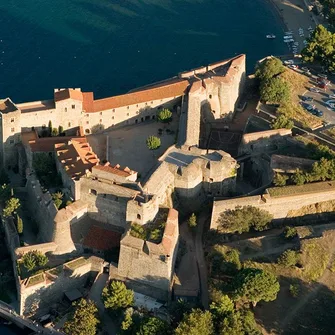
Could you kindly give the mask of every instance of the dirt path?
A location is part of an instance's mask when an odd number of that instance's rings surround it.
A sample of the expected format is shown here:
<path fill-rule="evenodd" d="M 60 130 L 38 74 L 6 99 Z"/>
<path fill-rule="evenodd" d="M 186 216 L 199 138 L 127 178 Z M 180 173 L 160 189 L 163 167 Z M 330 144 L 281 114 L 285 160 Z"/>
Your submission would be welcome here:
<path fill-rule="evenodd" d="M 201 295 L 201 300 L 204 308 L 207 309 L 209 308 L 208 281 L 207 274 L 207 269 L 204 254 L 202 239 L 204 227 L 205 223 L 208 218 L 208 213 L 202 213 L 198 219 L 198 224 L 195 241 L 196 256 L 197 258 L 200 281 Z"/>

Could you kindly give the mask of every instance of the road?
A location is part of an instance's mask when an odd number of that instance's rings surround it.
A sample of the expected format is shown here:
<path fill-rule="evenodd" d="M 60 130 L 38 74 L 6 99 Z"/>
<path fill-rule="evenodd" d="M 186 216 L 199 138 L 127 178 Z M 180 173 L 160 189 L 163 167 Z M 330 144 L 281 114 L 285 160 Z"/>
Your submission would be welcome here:
<path fill-rule="evenodd" d="M 19 325 L 23 326 L 32 330 L 39 334 L 51 335 L 62 334 L 62 333 L 55 330 L 45 328 L 41 325 L 31 320 L 18 315 L 10 306 L 2 302 L 0 302 L 0 316 L 7 320 Z"/>

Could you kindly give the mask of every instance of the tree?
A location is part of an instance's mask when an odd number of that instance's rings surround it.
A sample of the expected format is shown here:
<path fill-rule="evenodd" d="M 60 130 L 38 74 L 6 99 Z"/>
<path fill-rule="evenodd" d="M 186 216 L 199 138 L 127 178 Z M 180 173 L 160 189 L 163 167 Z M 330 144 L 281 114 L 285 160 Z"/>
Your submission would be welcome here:
<path fill-rule="evenodd" d="M 137 329 L 136 330 L 136 335 L 167 335 L 172 334 L 171 328 L 169 326 L 166 322 L 156 317 L 144 317 L 141 321 Z"/>
<path fill-rule="evenodd" d="M 195 214 L 196 213 L 191 213 L 193 214 L 189 217 L 188 221 L 188 225 L 191 229 L 196 227 L 197 225 L 197 218 Z"/>
<path fill-rule="evenodd" d="M 211 313 L 208 311 L 203 311 L 199 309 L 194 309 L 188 314 L 184 315 L 183 319 L 178 326 L 175 331 L 175 335 L 214 335 L 214 327 Z"/>
<path fill-rule="evenodd" d="M 2 186 L 1 184 L 0 191 L 0 199 L 2 203 L 4 203 L 8 200 L 10 199 L 11 193 L 11 189 L 9 185 L 7 184 L 3 184 Z"/>
<path fill-rule="evenodd" d="M 134 293 L 132 290 L 128 290 L 123 282 L 119 281 L 115 281 L 113 280 L 104 288 L 102 294 L 102 298 L 105 308 L 110 310 L 114 312 L 119 312 L 121 308 L 126 308 L 133 305 L 134 299 Z"/>
<path fill-rule="evenodd" d="M 52 125 L 52 121 L 50 119 L 48 123 L 49 132 L 50 136 L 52 133 L 52 129 L 53 129 Z"/>
<path fill-rule="evenodd" d="M 36 263 L 38 267 L 42 267 L 46 266 L 49 260 L 47 256 L 38 251 L 35 251 L 35 255 Z"/>
<path fill-rule="evenodd" d="M 18 215 L 17 214 L 16 221 L 16 225 L 18 234 L 22 234 L 23 232 L 23 222 L 22 218 Z"/>
<path fill-rule="evenodd" d="M 294 122 L 283 115 L 280 115 L 271 123 L 271 127 L 274 129 L 281 129 L 285 128 L 286 129 L 292 129 L 294 125 Z"/>
<path fill-rule="evenodd" d="M 22 259 L 24 267 L 30 272 L 34 270 L 36 267 L 36 260 L 34 254 L 31 252 L 29 252 L 23 256 Z"/>
<path fill-rule="evenodd" d="M 299 284 L 290 284 L 289 288 L 290 294 L 293 296 L 291 297 L 297 298 L 300 292 L 300 288 Z"/>
<path fill-rule="evenodd" d="M 297 229 L 294 227 L 286 226 L 284 230 L 284 237 L 287 239 L 292 239 L 297 236 Z"/>
<path fill-rule="evenodd" d="M 273 182 L 275 186 L 285 186 L 287 181 L 289 178 L 288 176 L 284 174 L 276 173 L 274 177 Z"/>
<path fill-rule="evenodd" d="M 297 169 L 293 175 L 292 173 L 291 180 L 292 182 L 297 185 L 303 185 L 306 181 L 306 177 L 305 175 L 301 170 Z"/>
<path fill-rule="evenodd" d="M 323 180 L 321 181 L 330 180 L 334 180 L 335 176 L 335 160 L 327 160 L 326 158 L 322 157 L 319 162 L 315 162 L 313 165 L 312 170 L 310 174 L 306 175 L 306 179 L 308 179 L 308 181 L 316 181 Z"/>
<path fill-rule="evenodd" d="M 6 201 L 6 204 L 4 209 L 3 210 L 3 214 L 5 217 L 9 217 L 10 216 L 20 207 L 20 202 L 18 198 L 10 198 L 10 199 Z"/>
<path fill-rule="evenodd" d="M 132 317 L 133 313 L 133 309 L 131 308 L 127 308 L 124 313 L 124 318 L 120 326 L 121 330 L 125 331 L 129 329 L 133 325 L 133 321 Z"/>
<path fill-rule="evenodd" d="M 53 128 L 51 134 L 54 138 L 55 137 L 59 135 L 59 132 L 57 128 Z"/>
<path fill-rule="evenodd" d="M 96 306 L 93 302 L 89 300 L 82 299 L 78 302 L 72 303 L 75 308 L 74 312 L 72 312 L 70 318 L 66 321 L 64 325 L 63 330 L 65 334 L 74 335 L 95 335 L 97 331 L 97 326 L 100 321 L 98 319 L 98 310 Z"/>
<path fill-rule="evenodd" d="M 282 103 L 287 102 L 290 100 L 290 88 L 288 83 L 281 78 L 279 77 L 276 77 L 272 78 L 262 82 L 260 86 L 260 92 L 261 100 L 265 102 L 268 102 L 278 104 Z"/>
<path fill-rule="evenodd" d="M 300 257 L 299 253 L 293 250 L 287 249 L 289 250 L 284 251 L 282 255 L 278 258 L 278 264 L 283 266 L 286 267 L 293 267 L 299 262 L 300 258 Z"/>
<path fill-rule="evenodd" d="M 161 141 L 160 138 L 159 138 L 155 136 L 149 136 L 146 141 L 147 146 L 149 150 L 154 150 L 158 149 L 161 145 Z"/>
<path fill-rule="evenodd" d="M 267 301 L 271 301 L 275 300 L 280 289 L 279 283 L 275 275 L 269 272 L 259 269 L 249 268 L 245 268 L 238 273 L 234 280 L 235 288 L 235 295 L 243 301 L 250 302 L 255 306 L 260 300 Z"/>
<path fill-rule="evenodd" d="M 269 212 L 260 209 L 256 207 L 250 206 L 246 206 L 242 207 L 237 207 L 233 210 L 229 209 L 222 213 L 219 218 L 219 229 L 225 232 L 239 232 L 237 233 L 248 232 L 252 228 L 258 231 L 261 231 L 267 228 L 273 217 Z"/>
<path fill-rule="evenodd" d="M 282 73 L 286 70 L 281 60 L 277 58 L 273 57 L 272 57 L 265 60 L 257 66 L 255 74 L 257 78 L 259 78 L 261 81 L 268 80 Z"/>
<path fill-rule="evenodd" d="M 61 206 L 63 202 L 63 196 L 64 196 L 62 192 L 57 192 L 52 194 L 52 198 L 54 202 L 57 209 L 59 209 Z"/>
<path fill-rule="evenodd" d="M 177 326 L 180 322 L 185 314 L 186 314 L 190 313 L 192 309 L 190 303 L 182 299 L 178 299 L 177 301 L 173 301 L 169 306 L 169 311 L 173 324 L 173 325 Z"/>
<path fill-rule="evenodd" d="M 172 119 L 172 112 L 168 109 L 165 108 L 160 110 L 157 113 L 157 120 L 163 123 L 167 123 L 171 121 Z"/>
<path fill-rule="evenodd" d="M 219 316 L 223 316 L 233 312 L 234 308 L 234 304 L 232 300 L 226 295 L 222 295 L 222 296 L 219 302 L 212 302 L 210 306 L 210 309 L 212 313 Z"/>
<path fill-rule="evenodd" d="M 64 130 L 63 126 L 59 125 L 58 130 L 59 135 L 62 135 L 64 131 Z"/>
<path fill-rule="evenodd" d="M 211 269 L 214 274 L 234 275 L 241 269 L 240 254 L 237 249 L 229 248 L 225 246 L 219 245 L 214 245 L 209 256 L 211 263 Z"/>

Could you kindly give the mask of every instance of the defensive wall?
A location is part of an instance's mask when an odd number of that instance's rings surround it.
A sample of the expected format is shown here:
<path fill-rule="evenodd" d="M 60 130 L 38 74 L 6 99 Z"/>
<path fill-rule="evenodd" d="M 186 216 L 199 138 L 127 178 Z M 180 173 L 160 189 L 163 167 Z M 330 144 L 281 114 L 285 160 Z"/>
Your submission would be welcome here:
<path fill-rule="evenodd" d="M 253 196 L 214 201 L 211 222 L 211 229 L 216 229 L 218 226 L 218 220 L 221 214 L 227 210 L 231 210 L 238 207 L 249 206 L 253 206 L 260 209 L 268 211 L 277 220 L 282 220 L 288 217 L 291 217 L 290 212 L 298 210 L 305 206 L 331 200 L 335 200 L 335 182 L 318 182 L 320 183 L 315 183 L 298 186 L 290 186 L 267 189 L 265 193 L 262 195 Z"/>

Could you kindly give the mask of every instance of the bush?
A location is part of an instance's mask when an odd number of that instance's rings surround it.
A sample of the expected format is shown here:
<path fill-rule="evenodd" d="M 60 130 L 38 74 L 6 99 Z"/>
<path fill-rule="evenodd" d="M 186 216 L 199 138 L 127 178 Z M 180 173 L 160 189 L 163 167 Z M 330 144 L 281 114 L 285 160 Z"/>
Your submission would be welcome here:
<path fill-rule="evenodd" d="M 256 77 L 260 79 L 261 81 L 268 80 L 282 73 L 286 70 L 281 60 L 277 58 L 273 57 L 272 57 L 265 60 L 257 66 L 255 73 Z"/>
<path fill-rule="evenodd" d="M 4 210 L 3 208 L 3 213 L 4 217 L 8 217 L 12 215 L 20 206 L 20 202 L 18 198 L 10 198 L 10 199 L 6 201 L 6 204 Z"/>
<path fill-rule="evenodd" d="M 291 293 L 292 297 L 297 298 L 300 292 L 300 288 L 299 284 L 291 284 L 289 287 L 290 295 Z"/>
<path fill-rule="evenodd" d="M 19 215 L 17 215 L 16 220 L 17 226 L 17 230 L 18 234 L 22 234 L 23 232 L 23 221 Z"/>
<path fill-rule="evenodd" d="M 58 136 L 59 132 L 57 128 L 53 128 L 51 134 L 51 136 L 55 137 Z"/>
<path fill-rule="evenodd" d="M 63 202 L 63 199 L 62 201 L 64 194 L 60 192 L 57 192 L 52 194 L 52 198 L 54 202 L 57 209 L 58 209 L 62 206 Z"/>
<path fill-rule="evenodd" d="M 197 225 L 197 218 L 195 214 L 193 212 L 192 214 L 189 218 L 188 221 L 188 225 L 191 229 L 196 227 Z"/>
<path fill-rule="evenodd" d="M 273 182 L 275 186 L 285 186 L 287 181 L 289 178 L 288 176 L 283 174 L 277 173 L 276 173 L 274 177 L 274 178 Z"/>
<path fill-rule="evenodd" d="M 292 239 L 297 236 L 297 229 L 294 227 L 286 226 L 284 230 L 284 237 L 287 239 Z"/>
<path fill-rule="evenodd" d="M 26 269 L 30 272 L 37 268 L 41 268 L 45 267 L 49 260 L 47 256 L 38 251 L 34 250 L 36 251 L 31 251 L 25 254 L 22 258 L 23 264 Z"/>
<path fill-rule="evenodd" d="M 231 249 L 224 246 L 219 245 L 215 245 L 210 253 L 209 257 L 211 262 L 211 268 L 213 273 L 218 275 L 222 274 L 227 275 L 234 275 L 241 269 L 240 254 L 237 249 Z"/>
<path fill-rule="evenodd" d="M 297 169 L 295 173 L 291 176 L 291 180 L 294 184 L 299 185 L 303 185 L 306 181 L 306 177 L 305 175 L 301 170 Z"/>
<path fill-rule="evenodd" d="M 170 110 L 166 109 L 163 109 L 157 112 L 157 120 L 163 123 L 166 123 L 171 121 L 172 119 L 172 112 Z"/>
<path fill-rule="evenodd" d="M 283 115 L 279 115 L 271 124 L 271 127 L 274 129 L 280 129 L 284 128 L 288 129 L 292 129 L 294 125 L 294 122 Z"/>
<path fill-rule="evenodd" d="M 300 254 L 296 251 L 292 250 L 288 249 L 290 250 L 287 250 L 280 256 L 278 260 L 278 264 L 283 266 L 286 267 L 294 267 L 298 263 L 300 259 Z"/>
<path fill-rule="evenodd" d="M 146 141 L 147 146 L 149 150 L 154 150 L 158 149 L 161 145 L 161 141 L 158 137 L 154 136 L 149 136 Z"/>
<path fill-rule="evenodd" d="M 261 100 L 265 102 L 268 102 L 278 104 L 286 102 L 290 100 L 290 88 L 287 82 L 285 82 L 282 78 L 278 77 L 274 77 L 274 78 L 269 79 L 262 82 L 260 88 L 260 92 Z"/>

